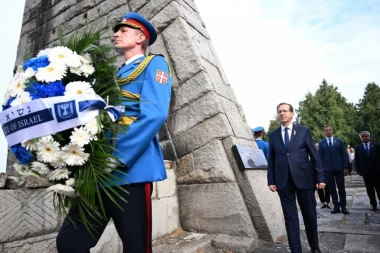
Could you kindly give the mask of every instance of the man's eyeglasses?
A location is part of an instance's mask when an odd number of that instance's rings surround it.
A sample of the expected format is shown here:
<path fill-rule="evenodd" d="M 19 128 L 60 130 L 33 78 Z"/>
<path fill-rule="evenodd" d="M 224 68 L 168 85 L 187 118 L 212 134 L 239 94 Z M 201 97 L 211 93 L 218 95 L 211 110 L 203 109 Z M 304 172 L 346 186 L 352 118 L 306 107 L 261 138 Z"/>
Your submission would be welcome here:
<path fill-rule="evenodd" d="M 363 135 L 361 137 L 369 138 L 368 137 L 370 136 L 368 135 Z"/>
<path fill-rule="evenodd" d="M 280 110 L 279 109 L 278 114 L 283 113 L 289 112 L 289 110 Z"/>

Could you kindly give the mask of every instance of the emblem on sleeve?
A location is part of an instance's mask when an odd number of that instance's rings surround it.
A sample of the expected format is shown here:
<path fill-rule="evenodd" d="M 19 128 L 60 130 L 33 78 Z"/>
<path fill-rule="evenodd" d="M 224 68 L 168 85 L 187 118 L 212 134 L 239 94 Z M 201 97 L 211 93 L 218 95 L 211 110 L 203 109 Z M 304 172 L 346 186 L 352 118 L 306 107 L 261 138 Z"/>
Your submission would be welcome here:
<path fill-rule="evenodd" d="M 167 82 L 168 78 L 168 74 L 161 70 L 157 70 L 156 75 L 156 81 L 162 84 L 165 84 Z"/>

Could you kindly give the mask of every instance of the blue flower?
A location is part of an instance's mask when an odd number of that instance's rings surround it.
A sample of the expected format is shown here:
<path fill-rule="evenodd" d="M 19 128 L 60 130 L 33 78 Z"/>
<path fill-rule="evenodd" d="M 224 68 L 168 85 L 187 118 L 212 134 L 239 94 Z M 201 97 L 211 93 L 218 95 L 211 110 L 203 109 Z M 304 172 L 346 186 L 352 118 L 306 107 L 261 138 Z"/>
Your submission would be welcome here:
<path fill-rule="evenodd" d="M 9 99 L 6 105 L 2 105 L 2 109 L 3 111 L 11 107 L 10 105 L 16 98 L 17 97 L 13 97 Z"/>
<path fill-rule="evenodd" d="M 50 62 L 47 56 L 42 56 L 38 57 L 32 58 L 26 61 L 23 65 L 23 69 L 25 70 L 30 67 L 33 68 L 34 71 L 37 71 L 38 69 L 39 68 L 48 66 L 50 63 Z"/>
<path fill-rule="evenodd" d="M 63 81 L 54 81 L 56 82 L 51 82 L 47 84 L 40 83 L 36 82 L 28 86 L 25 90 L 29 92 L 33 100 L 35 99 L 53 97 L 59 96 L 63 96 L 64 94 L 65 88 L 62 82 Z"/>
<path fill-rule="evenodd" d="M 11 147 L 10 148 L 11 150 L 15 155 L 18 161 L 22 164 L 26 164 L 30 163 L 33 159 L 33 157 L 28 150 L 21 146 L 21 144 L 18 144 Z"/>

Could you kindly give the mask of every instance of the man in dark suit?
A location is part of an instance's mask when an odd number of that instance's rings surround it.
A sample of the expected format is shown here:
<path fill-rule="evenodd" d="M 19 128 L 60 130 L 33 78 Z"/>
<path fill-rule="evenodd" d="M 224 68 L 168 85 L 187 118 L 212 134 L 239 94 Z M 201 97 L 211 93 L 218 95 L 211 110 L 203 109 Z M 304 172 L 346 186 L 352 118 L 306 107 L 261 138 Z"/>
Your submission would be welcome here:
<path fill-rule="evenodd" d="M 316 209 L 315 188 L 323 189 L 325 185 L 324 171 L 321 165 L 317 151 L 315 149 L 310 130 L 304 126 L 293 124 L 292 119 L 294 115 L 293 108 L 289 103 L 282 103 L 277 106 L 277 113 L 281 126 L 272 132 L 269 137 L 268 187 L 273 192 L 277 191 L 279 195 L 285 220 L 285 224 L 290 248 L 292 253 L 300 253 L 302 252 L 298 214 L 296 202 L 296 197 L 300 207 L 304 222 L 309 245 L 312 253 L 316 253 L 320 252 L 318 238 Z"/>
<path fill-rule="evenodd" d="M 319 142 L 319 155 L 322 162 L 325 173 L 328 188 L 334 205 L 334 209 L 330 212 L 334 214 L 341 212 L 345 215 L 349 213 L 346 207 L 347 205 L 346 198 L 345 183 L 344 176 L 348 175 L 348 171 L 349 163 L 348 154 L 346 150 L 344 142 L 340 139 L 333 136 L 333 131 L 330 125 L 325 125 L 324 131 L 326 138 L 325 138 Z M 339 197 L 338 201 L 338 194 L 336 189 L 336 185 L 338 187 Z"/>
<path fill-rule="evenodd" d="M 377 204 L 375 192 L 376 191 L 379 200 L 380 198 L 380 145 L 376 143 L 370 142 L 370 133 L 367 131 L 362 131 L 359 135 L 361 139 L 362 144 L 355 146 L 355 161 L 357 173 L 362 176 L 366 187 L 367 194 L 370 200 L 370 203 L 372 207 L 372 211 L 377 211 Z"/>

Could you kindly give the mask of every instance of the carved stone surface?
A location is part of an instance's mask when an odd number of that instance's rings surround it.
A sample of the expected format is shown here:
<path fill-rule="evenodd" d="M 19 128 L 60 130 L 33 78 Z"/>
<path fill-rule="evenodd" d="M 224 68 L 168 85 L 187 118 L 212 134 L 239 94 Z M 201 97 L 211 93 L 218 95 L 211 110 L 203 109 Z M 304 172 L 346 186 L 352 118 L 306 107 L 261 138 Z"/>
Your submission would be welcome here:
<path fill-rule="evenodd" d="M 58 228 L 58 222 L 56 213 L 53 207 L 52 194 L 43 189 L 30 190 L 28 189 L 19 189 L 15 190 L 0 190 L 0 242 L 8 242 L 23 239 L 33 235 L 33 236 L 56 232 Z"/>
<path fill-rule="evenodd" d="M 7 175 L 4 173 L 0 173 L 0 189 L 5 187 L 7 178 Z"/>
<path fill-rule="evenodd" d="M 250 217 L 245 207 L 241 203 L 243 200 L 238 184 L 234 182 L 228 183 L 197 184 L 187 185 L 182 185 L 178 186 L 178 195 L 182 219 L 182 227 L 188 231 L 194 231 L 203 233 L 220 234 L 226 234 L 236 236 L 250 237 L 257 238 L 257 234 L 253 227 Z"/>

